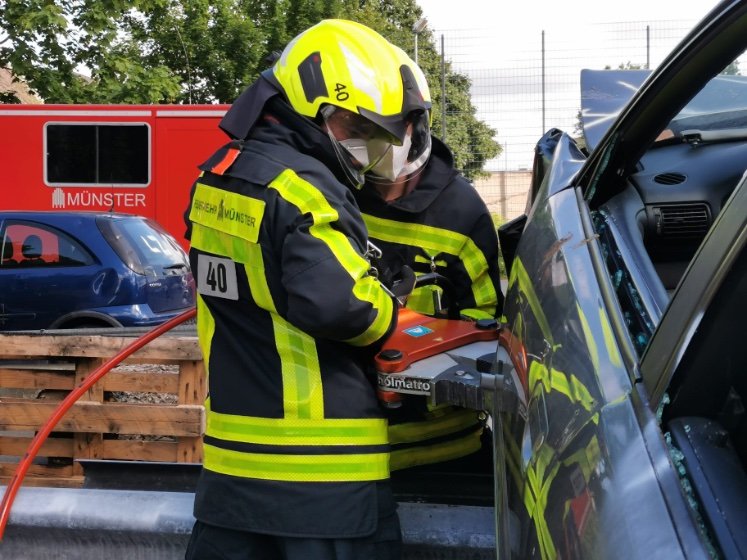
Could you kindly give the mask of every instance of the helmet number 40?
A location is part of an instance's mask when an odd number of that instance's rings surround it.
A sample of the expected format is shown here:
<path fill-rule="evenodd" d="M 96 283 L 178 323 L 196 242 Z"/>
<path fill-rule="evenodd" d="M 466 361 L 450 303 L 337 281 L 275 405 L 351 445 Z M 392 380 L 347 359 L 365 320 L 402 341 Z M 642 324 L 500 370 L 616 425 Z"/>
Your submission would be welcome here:
<path fill-rule="evenodd" d="M 337 82 L 335 86 L 336 98 L 339 101 L 345 101 L 349 99 L 349 93 L 345 90 L 347 90 L 347 86 Z"/>

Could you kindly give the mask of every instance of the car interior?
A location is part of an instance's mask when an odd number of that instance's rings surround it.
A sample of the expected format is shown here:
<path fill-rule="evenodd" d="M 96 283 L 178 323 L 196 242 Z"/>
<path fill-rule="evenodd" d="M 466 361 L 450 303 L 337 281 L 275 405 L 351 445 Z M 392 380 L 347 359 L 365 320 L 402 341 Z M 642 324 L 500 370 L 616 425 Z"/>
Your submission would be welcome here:
<path fill-rule="evenodd" d="M 719 558 L 747 557 L 747 435 L 747 354 L 740 349 L 747 337 L 747 250 L 743 250 L 735 267 L 709 307 L 676 371 L 667 393 L 668 404 L 662 408 L 662 430 L 670 445 L 670 455 L 678 470 L 699 524 Z M 603 254 L 636 349 L 642 353 L 683 274 L 717 216 L 743 175 L 746 158 L 735 155 L 747 151 L 747 139 L 727 144 L 692 146 L 686 143 L 648 151 L 625 190 L 608 201 L 592 217 L 602 242 Z"/>
<path fill-rule="evenodd" d="M 30 234 L 23 240 L 22 249 L 23 260 L 21 264 L 24 266 L 29 266 L 44 265 L 45 261 L 42 257 L 42 240 L 38 235 Z"/>
<path fill-rule="evenodd" d="M 673 377 L 667 392 L 668 402 L 663 408 L 662 426 L 670 434 L 674 452 L 672 456 L 691 488 L 691 496 L 696 499 L 706 532 L 725 558 L 747 557 L 747 506 L 747 414 L 744 407 L 747 402 L 747 355 L 741 348 L 747 336 L 744 319 L 747 307 L 747 248 L 743 250 L 706 312 Z"/>
<path fill-rule="evenodd" d="M 687 268 L 725 204 L 745 174 L 747 164 L 747 109 L 734 108 L 719 113 L 681 114 L 646 152 L 623 189 L 593 212 L 594 227 L 598 233 L 607 267 L 636 349 L 642 353 Z M 747 354 L 740 349 L 747 337 L 747 252 L 744 248 L 701 320 L 669 385 L 661 411 L 661 426 L 693 513 L 717 558 L 747 557 L 747 419 Z M 742 100 L 747 102 L 747 81 L 735 80 Z"/>
<path fill-rule="evenodd" d="M 604 256 L 619 299 L 631 318 L 630 327 L 637 350 L 642 351 L 671 298 L 690 262 L 747 168 L 747 78 L 738 74 L 739 57 L 724 72 L 713 77 L 659 133 L 626 179 L 625 187 L 595 210 L 593 217 L 595 227 L 603 242 Z"/>

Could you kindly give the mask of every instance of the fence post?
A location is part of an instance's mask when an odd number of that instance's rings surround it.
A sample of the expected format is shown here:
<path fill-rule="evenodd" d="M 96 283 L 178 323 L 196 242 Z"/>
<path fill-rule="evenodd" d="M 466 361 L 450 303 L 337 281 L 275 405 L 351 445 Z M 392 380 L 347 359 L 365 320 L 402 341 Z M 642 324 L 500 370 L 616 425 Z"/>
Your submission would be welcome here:
<path fill-rule="evenodd" d="M 541 91 L 542 101 L 542 129 L 539 134 L 543 134 L 546 130 L 546 103 L 545 90 L 546 86 L 545 79 L 546 70 L 545 47 L 545 31 L 542 29 L 541 36 L 541 85 L 542 93 Z"/>
<path fill-rule="evenodd" d="M 442 110 L 442 125 L 441 138 L 444 143 L 446 143 L 446 107 L 447 99 L 446 101 L 445 74 L 445 59 L 444 36 L 445 35 L 441 34 L 441 88 Z"/>
<path fill-rule="evenodd" d="M 646 25 L 646 69 L 650 69 L 650 25 Z"/>

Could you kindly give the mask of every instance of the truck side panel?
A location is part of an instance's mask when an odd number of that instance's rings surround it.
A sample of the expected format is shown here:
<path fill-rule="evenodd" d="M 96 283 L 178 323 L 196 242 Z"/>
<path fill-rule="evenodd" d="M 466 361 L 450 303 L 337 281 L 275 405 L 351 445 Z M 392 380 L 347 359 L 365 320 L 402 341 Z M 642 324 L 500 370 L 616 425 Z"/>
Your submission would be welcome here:
<path fill-rule="evenodd" d="M 8 105 L 0 109 L 0 150 L 6 163 L 2 208 L 10 210 L 111 210 L 153 217 L 185 247 L 183 216 L 187 203 L 190 186 L 199 172 L 197 166 L 228 139 L 217 125 L 227 109 L 227 105 Z M 136 173 L 128 173 L 129 157 L 143 170 Z M 105 172 L 108 167 L 125 179 L 110 179 Z M 95 174 L 95 179 L 78 180 L 91 174 Z M 120 134 L 128 126 L 128 134 Z"/>
<path fill-rule="evenodd" d="M 183 216 L 188 204 L 190 187 L 199 173 L 198 166 L 206 160 L 219 147 L 229 139 L 217 126 L 223 111 L 213 111 L 216 116 L 196 117 L 186 117 L 162 116 L 159 110 L 153 148 L 154 160 L 158 161 L 154 174 L 155 188 L 155 219 L 173 235 L 186 249 L 185 230 Z"/>

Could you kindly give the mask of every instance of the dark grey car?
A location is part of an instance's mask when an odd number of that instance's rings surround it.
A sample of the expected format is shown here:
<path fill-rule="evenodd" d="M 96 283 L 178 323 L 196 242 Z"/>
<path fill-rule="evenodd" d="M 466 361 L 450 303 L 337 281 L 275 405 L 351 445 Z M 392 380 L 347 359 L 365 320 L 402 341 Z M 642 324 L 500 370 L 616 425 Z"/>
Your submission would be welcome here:
<path fill-rule="evenodd" d="M 538 143 L 528 215 L 501 228 L 502 246 L 511 271 L 504 313 L 508 331 L 498 355 L 511 362 L 511 375 L 520 403 L 517 414 L 502 414 L 506 476 L 496 481 L 506 496 L 499 525 L 501 554 L 521 558 L 739 558 L 747 556 L 747 353 L 742 346 L 747 340 L 747 177 L 747 81 L 734 72 L 747 44 L 747 1 L 730 1 L 717 5 L 655 72 L 585 72 L 582 78 L 584 139 L 576 140 L 558 130 L 549 131 Z"/>

